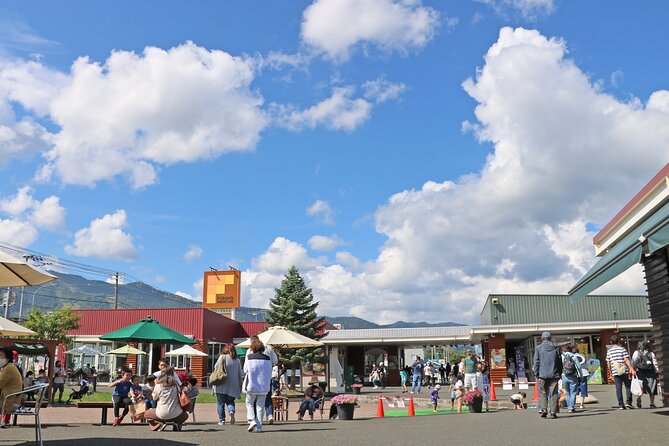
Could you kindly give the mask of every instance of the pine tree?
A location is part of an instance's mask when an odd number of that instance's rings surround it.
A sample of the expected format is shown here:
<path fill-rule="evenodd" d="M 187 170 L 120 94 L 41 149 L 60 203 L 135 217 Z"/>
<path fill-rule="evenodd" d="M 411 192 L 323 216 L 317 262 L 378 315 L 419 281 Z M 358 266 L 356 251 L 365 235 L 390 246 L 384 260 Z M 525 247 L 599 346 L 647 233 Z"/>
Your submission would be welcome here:
<path fill-rule="evenodd" d="M 275 288 L 275 295 L 269 302 L 269 308 L 264 315 L 268 326 L 284 326 L 289 329 L 312 339 L 320 339 L 323 335 L 321 328 L 324 323 L 324 318 L 319 318 L 317 312 L 318 302 L 314 300 L 311 288 L 306 286 L 296 267 L 292 266 L 281 283 L 280 288 Z M 302 361 L 313 362 L 320 362 L 324 361 L 322 348 L 302 348 L 300 349 L 284 349 L 279 352 L 282 361 L 298 366 Z"/>

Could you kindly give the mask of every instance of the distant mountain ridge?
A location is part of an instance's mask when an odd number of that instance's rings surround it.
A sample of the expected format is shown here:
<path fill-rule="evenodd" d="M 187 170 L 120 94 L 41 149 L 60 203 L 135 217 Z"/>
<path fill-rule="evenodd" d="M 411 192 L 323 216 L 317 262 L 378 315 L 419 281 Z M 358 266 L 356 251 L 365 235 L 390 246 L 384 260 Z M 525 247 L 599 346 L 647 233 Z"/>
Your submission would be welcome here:
<path fill-rule="evenodd" d="M 88 279 L 77 275 L 53 272 L 60 279 L 38 287 L 24 287 L 23 318 L 28 316 L 34 299 L 35 306 L 42 311 L 49 311 L 66 304 L 79 309 L 110 309 L 114 307 L 114 285 L 105 281 Z M 201 303 L 168 292 L 162 291 L 140 282 L 119 285 L 119 308 L 171 308 L 180 307 L 187 308 L 200 307 Z M 350 316 L 339 316 L 335 317 L 325 316 L 328 322 L 342 325 L 344 329 L 402 328 L 458 326 L 463 324 L 448 322 L 435 323 L 398 321 L 391 324 L 378 324 L 361 318 Z M 241 307 L 236 310 L 236 320 L 243 322 L 264 321 L 264 309 L 252 307 Z M 20 298 L 21 292 L 19 288 L 13 288 L 15 303 L 9 307 L 9 318 L 17 318 L 19 314 Z"/>

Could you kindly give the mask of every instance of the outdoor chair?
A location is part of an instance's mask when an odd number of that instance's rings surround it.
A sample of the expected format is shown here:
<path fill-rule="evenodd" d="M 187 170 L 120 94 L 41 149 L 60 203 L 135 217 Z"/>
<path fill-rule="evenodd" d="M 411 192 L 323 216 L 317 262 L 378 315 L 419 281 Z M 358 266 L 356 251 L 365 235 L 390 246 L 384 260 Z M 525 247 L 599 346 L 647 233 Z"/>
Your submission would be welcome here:
<path fill-rule="evenodd" d="M 195 397 L 191 398 L 191 404 L 189 410 L 188 408 L 188 412 L 192 415 L 192 420 L 195 424 L 196 420 L 195 413 L 195 409 L 197 398 L 198 397 Z"/>
<path fill-rule="evenodd" d="M 274 418 L 278 421 L 288 421 L 288 409 L 289 401 L 287 397 L 283 396 L 272 396 L 272 401 L 274 414 Z"/>
<path fill-rule="evenodd" d="M 315 410 L 317 410 L 320 414 L 320 418 L 322 421 L 325 407 L 325 403 L 326 401 L 325 396 L 320 397 L 322 398 L 317 399 L 315 404 L 316 404 Z"/>
<path fill-rule="evenodd" d="M 4 399 L 1 407 L 4 408 L 8 398 L 21 395 L 26 395 L 37 391 L 34 411 L 24 407 L 20 404 L 14 404 L 12 411 L 8 413 L 16 418 L 19 416 L 34 416 L 35 420 L 35 424 L 36 442 L 39 446 L 43 446 L 41 430 L 40 411 L 45 395 L 46 391 L 49 386 L 48 384 L 37 384 L 21 391 L 6 395 Z"/>

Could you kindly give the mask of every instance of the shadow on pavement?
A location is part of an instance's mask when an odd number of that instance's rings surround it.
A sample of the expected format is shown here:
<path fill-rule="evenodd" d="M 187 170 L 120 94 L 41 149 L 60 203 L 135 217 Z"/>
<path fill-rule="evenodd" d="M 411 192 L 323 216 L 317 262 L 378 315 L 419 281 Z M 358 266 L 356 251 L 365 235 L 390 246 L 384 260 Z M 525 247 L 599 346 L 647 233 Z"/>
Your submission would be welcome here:
<path fill-rule="evenodd" d="M 653 412 L 655 414 L 660 415 L 669 416 L 669 411 L 665 410 L 661 411 L 657 411 Z"/>
<path fill-rule="evenodd" d="M 94 437 L 90 438 L 54 440 L 48 440 L 48 446 L 88 446 L 92 445 L 101 446 L 143 445 L 154 446 L 196 446 L 196 443 L 184 442 L 158 438 L 154 439 L 131 439 L 105 438 Z M 27 442 L 17 444 L 17 446 L 23 446 L 34 445 L 35 441 L 25 441 Z"/>

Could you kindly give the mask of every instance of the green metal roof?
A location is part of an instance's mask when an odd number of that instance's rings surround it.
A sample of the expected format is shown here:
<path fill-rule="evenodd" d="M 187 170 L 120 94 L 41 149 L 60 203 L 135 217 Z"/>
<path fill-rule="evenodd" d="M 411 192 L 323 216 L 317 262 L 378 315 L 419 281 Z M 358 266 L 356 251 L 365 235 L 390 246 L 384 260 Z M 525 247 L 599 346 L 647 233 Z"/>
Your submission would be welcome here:
<path fill-rule="evenodd" d="M 640 262 L 645 241 L 647 242 L 648 252 L 652 253 L 669 244 L 669 202 L 651 215 L 617 243 L 577 282 L 569 292 L 574 303 L 628 269 L 635 264 Z"/>
<path fill-rule="evenodd" d="M 569 295 L 524 295 L 490 294 L 487 299 L 481 314 L 481 323 L 485 325 L 497 325 L 543 323 L 630 320 L 649 319 L 647 296 L 590 295 L 576 303 L 571 303 Z M 498 304 L 493 304 L 492 299 L 497 299 Z"/>

